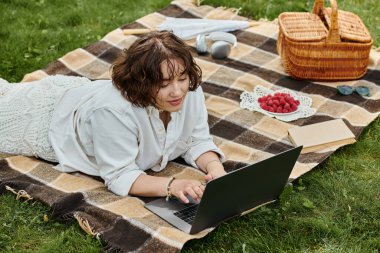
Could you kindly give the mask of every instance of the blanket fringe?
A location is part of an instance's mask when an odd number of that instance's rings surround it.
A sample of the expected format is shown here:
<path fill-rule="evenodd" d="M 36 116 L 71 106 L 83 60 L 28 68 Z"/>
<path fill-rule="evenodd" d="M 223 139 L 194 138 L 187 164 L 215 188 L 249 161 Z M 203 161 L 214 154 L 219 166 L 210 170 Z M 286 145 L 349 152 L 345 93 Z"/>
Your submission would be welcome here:
<path fill-rule="evenodd" d="M 228 12 L 233 13 L 234 16 L 232 17 L 234 17 L 238 16 L 242 8 L 241 7 L 237 8 L 231 7 L 229 8 L 225 6 L 220 6 L 215 8 L 221 10 Z"/>
<path fill-rule="evenodd" d="M 222 6 L 218 6 L 220 7 L 216 7 L 216 9 L 222 10 L 234 13 L 236 16 L 239 15 L 240 12 L 242 8 L 241 7 L 237 8 L 232 8 L 234 7 L 229 8 Z M 201 6 L 203 1 L 205 0 L 178 0 L 175 2 L 181 2 L 185 4 L 191 4 L 196 6 L 197 7 Z"/>
<path fill-rule="evenodd" d="M 78 222 L 79 226 L 87 233 L 99 239 L 99 233 L 96 233 L 89 223 L 88 220 L 84 219 L 85 218 L 80 217 L 78 213 L 76 213 L 75 212 L 74 217 Z"/>
<path fill-rule="evenodd" d="M 187 4 L 192 4 L 198 6 L 202 5 L 200 4 L 205 0 L 178 0 L 175 2 L 181 2 Z"/>
<path fill-rule="evenodd" d="M 17 193 L 16 190 L 11 187 L 6 185 L 5 188 L 7 190 L 15 194 L 16 195 L 16 199 L 18 200 L 22 198 L 26 198 L 25 202 L 31 200 L 33 200 L 33 196 L 32 198 L 25 190 L 19 190 Z"/>

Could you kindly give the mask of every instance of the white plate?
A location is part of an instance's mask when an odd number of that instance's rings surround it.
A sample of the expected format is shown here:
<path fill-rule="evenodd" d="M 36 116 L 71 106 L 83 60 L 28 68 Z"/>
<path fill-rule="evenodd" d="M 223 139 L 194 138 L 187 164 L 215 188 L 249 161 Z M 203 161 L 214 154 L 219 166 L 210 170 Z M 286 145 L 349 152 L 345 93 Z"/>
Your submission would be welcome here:
<path fill-rule="evenodd" d="M 261 109 L 267 113 L 272 115 L 279 116 L 284 116 L 293 114 L 297 113 L 300 109 L 300 106 L 298 106 L 296 110 L 292 112 L 286 113 L 278 113 L 272 112 L 265 110 L 259 106 L 260 108 Z"/>

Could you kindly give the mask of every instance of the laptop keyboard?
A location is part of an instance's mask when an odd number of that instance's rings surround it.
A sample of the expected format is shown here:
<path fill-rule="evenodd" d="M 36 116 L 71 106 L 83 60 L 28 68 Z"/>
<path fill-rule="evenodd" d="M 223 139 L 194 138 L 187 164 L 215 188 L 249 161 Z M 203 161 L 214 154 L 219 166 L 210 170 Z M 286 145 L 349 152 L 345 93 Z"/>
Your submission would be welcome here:
<path fill-rule="evenodd" d="M 198 205 L 199 204 L 195 204 L 181 210 L 174 213 L 174 215 L 181 219 L 182 220 L 188 223 L 188 224 L 192 224 L 193 220 L 194 220 Z"/>

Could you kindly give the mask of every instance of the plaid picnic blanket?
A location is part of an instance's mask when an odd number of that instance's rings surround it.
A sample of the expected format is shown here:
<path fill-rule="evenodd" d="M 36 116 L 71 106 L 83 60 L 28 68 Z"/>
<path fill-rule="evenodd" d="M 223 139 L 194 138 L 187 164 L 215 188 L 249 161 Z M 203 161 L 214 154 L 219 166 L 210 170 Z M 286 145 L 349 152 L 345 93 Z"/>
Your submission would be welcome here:
<path fill-rule="evenodd" d="M 199 56 L 193 47 L 193 54 L 203 71 L 203 87 L 206 97 L 210 129 L 216 143 L 226 154 L 226 170 L 231 171 L 246 164 L 256 162 L 293 147 L 287 136 L 287 130 L 291 127 L 326 121 L 337 118 L 342 118 L 357 138 L 367 125 L 379 116 L 380 108 L 380 53 L 373 51 L 368 72 L 361 80 L 346 82 L 352 85 L 364 85 L 370 88 L 372 97 L 364 98 L 357 95 L 347 96 L 337 95 L 336 86 L 343 83 L 314 82 L 294 80 L 285 73 L 276 50 L 276 40 L 278 29 L 276 22 L 262 22 L 257 26 L 234 32 L 238 39 L 238 46 L 233 49 L 229 58 L 222 60 L 214 60 L 208 55 Z M 122 251 L 178 252 L 188 240 L 203 237 L 213 229 L 209 229 L 194 235 L 189 235 L 180 231 L 145 209 L 143 205 L 150 198 L 120 197 L 108 191 L 101 180 L 78 173 L 68 174 L 59 172 L 53 169 L 52 164 L 33 158 L 0 154 L 0 192 L 12 191 L 20 198 L 39 200 L 52 208 L 52 216 L 63 219 L 77 219 L 80 225 L 85 231 L 106 241 L 111 249 L 118 249 Z M 48 65 L 44 69 L 25 75 L 24 81 L 37 80 L 49 75 L 58 74 L 84 76 L 93 79 L 110 79 L 109 66 L 124 47 L 128 47 L 138 37 L 131 35 L 123 36 L 122 28 L 140 28 L 153 27 L 164 21 L 165 17 L 177 17 L 245 20 L 233 11 L 209 6 L 196 6 L 190 1 L 174 1 L 167 8 L 140 18 L 135 22 L 116 29 L 94 44 L 74 50 Z M 239 105 L 241 92 L 251 91 L 258 85 L 271 89 L 288 88 L 311 97 L 317 113 L 311 117 L 289 122 L 283 122 L 256 112 L 241 109 Z M 311 170 L 334 152 L 338 147 L 331 147 L 322 151 L 304 154 L 300 156 L 291 175 L 294 179 Z M 203 178 L 202 173 L 179 160 L 169 163 L 167 169 L 154 175 L 161 176 L 175 175 L 179 178 Z M 193 39 L 189 44 L 194 45 Z"/>

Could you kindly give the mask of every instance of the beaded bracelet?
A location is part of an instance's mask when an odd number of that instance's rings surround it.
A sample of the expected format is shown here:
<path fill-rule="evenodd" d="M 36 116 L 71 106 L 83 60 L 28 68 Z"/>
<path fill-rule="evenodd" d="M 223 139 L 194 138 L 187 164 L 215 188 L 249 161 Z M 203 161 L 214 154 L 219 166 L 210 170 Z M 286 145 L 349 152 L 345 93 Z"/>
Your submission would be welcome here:
<path fill-rule="evenodd" d="M 166 185 L 166 201 L 168 201 L 172 196 L 172 192 L 171 194 L 170 188 L 172 183 L 175 179 L 175 177 L 170 177 L 170 178 Z"/>

